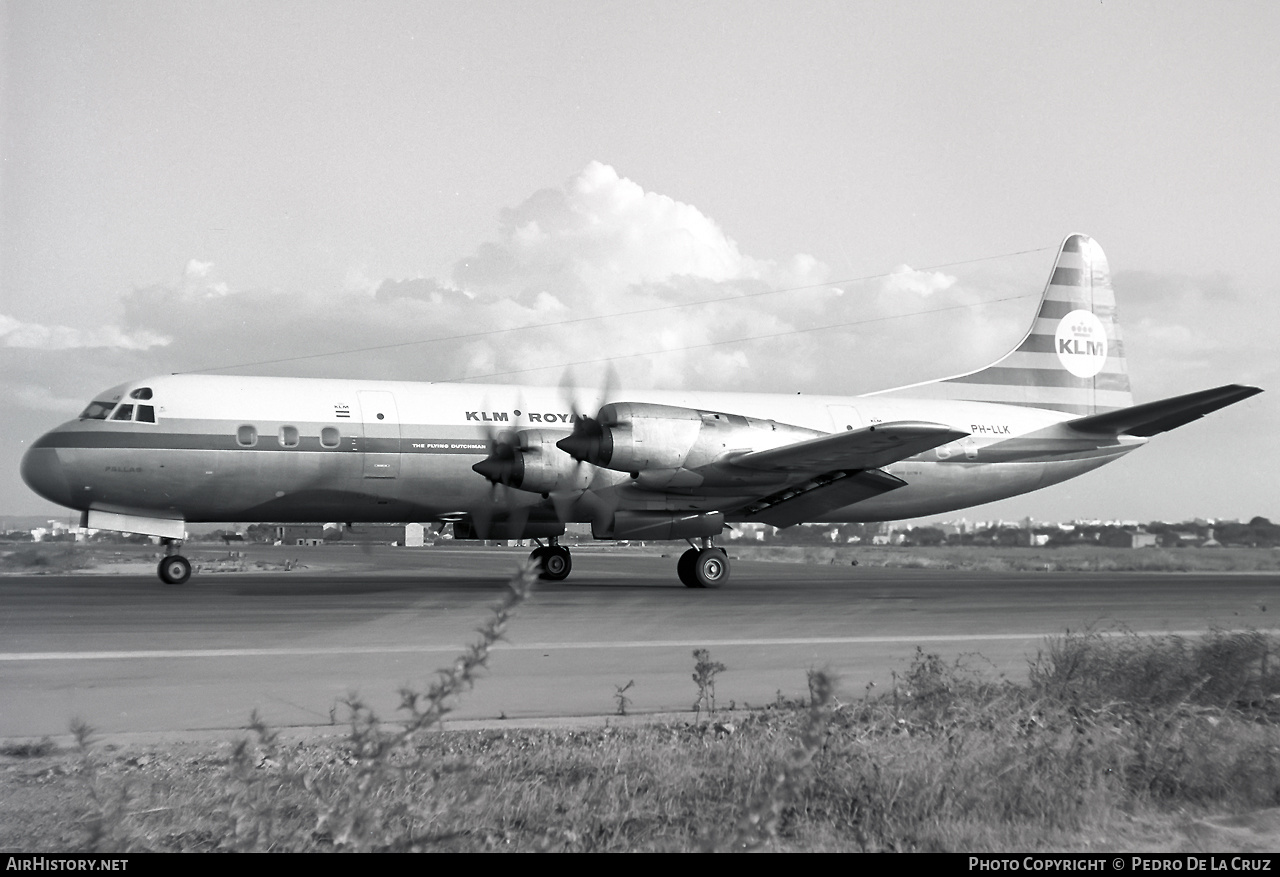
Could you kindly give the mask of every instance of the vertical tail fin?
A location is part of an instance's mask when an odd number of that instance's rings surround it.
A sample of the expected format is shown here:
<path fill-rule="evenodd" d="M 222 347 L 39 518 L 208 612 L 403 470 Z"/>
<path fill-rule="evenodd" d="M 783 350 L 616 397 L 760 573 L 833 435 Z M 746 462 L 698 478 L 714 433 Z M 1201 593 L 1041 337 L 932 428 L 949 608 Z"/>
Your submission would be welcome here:
<path fill-rule="evenodd" d="M 1017 348 L 990 366 L 974 372 L 891 391 L 919 398 L 993 402 L 1056 410 L 1081 415 L 1104 413 L 1133 405 L 1108 263 L 1100 246 L 1086 235 L 1072 234 L 1063 242 L 1033 324 Z"/>

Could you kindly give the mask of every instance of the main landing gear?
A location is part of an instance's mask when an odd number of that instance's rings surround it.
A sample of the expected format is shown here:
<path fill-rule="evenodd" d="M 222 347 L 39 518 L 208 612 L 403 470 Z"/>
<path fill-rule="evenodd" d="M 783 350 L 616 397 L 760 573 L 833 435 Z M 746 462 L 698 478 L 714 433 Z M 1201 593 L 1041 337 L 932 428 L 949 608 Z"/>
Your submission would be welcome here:
<path fill-rule="evenodd" d="M 572 568 L 571 554 L 568 548 L 560 545 L 556 537 L 549 537 L 549 545 L 536 547 L 530 555 L 530 561 L 536 565 L 539 570 L 539 577 L 544 580 L 561 581 L 568 577 Z"/>
<path fill-rule="evenodd" d="M 181 543 L 176 540 L 165 539 L 164 541 L 166 556 L 159 562 L 158 571 L 160 579 L 165 583 L 171 585 L 182 585 L 191 577 L 191 563 L 184 557 L 175 553 Z"/>
<path fill-rule="evenodd" d="M 688 588 L 716 588 L 728 581 L 730 569 L 729 559 L 724 549 L 712 545 L 709 537 L 702 537 L 702 547 L 693 546 L 682 554 L 677 564 L 677 571 L 680 581 Z"/>
<path fill-rule="evenodd" d="M 680 581 L 688 588 L 717 588 L 729 580 L 730 564 L 726 551 L 711 544 L 711 539 L 703 537 L 701 547 L 693 546 L 681 555 L 677 565 L 677 571 Z M 551 537 L 547 546 L 540 545 L 531 552 L 530 561 L 537 566 L 541 580 L 562 581 L 568 577 L 572 568 L 571 554 L 568 548 L 559 544 L 557 538 Z"/>

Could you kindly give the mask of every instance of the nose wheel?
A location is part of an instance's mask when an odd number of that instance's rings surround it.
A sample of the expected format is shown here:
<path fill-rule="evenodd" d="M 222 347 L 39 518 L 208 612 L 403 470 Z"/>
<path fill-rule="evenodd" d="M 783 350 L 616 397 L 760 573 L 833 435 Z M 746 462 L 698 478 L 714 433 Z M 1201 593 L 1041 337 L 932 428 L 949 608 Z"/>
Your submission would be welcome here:
<path fill-rule="evenodd" d="M 186 558 L 180 555 L 175 554 L 167 556 L 159 562 L 158 572 L 160 579 L 165 583 L 171 585 L 182 585 L 191 577 L 191 564 Z"/>
<path fill-rule="evenodd" d="M 572 568 L 571 555 L 569 549 L 558 544 L 554 543 L 547 546 L 540 546 L 531 553 L 530 559 L 540 570 L 539 575 L 541 579 L 552 581 L 561 581 L 568 577 Z"/>
<path fill-rule="evenodd" d="M 687 588 L 716 588 L 728 581 L 730 566 L 727 554 L 723 548 L 708 545 L 701 548 L 692 547 L 683 553 L 677 562 L 677 573 L 680 580 Z"/>
<path fill-rule="evenodd" d="M 182 585 L 191 577 L 191 564 L 186 558 L 176 553 L 181 545 L 181 541 L 167 538 L 162 540 L 165 550 L 165 555 L 158 565 L 158 574 L 163 583 L 170 585 Z"/>

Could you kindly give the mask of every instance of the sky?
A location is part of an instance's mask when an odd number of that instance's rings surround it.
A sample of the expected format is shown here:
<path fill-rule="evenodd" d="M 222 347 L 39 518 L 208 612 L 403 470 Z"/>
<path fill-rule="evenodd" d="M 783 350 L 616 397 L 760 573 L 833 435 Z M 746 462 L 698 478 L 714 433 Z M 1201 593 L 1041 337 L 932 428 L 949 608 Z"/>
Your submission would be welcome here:
<path fill-rule="evenodd" d="M 97 391 L 127 380 L 176 371 L 419 380 L 601 385 L 611 362 L 619 388 L 858 394 L 981 367 L 1015 346 L 1028 326 L 1061 239 L 1076 231 L 1095 237 L 1109 256 L 1136 401 L 1146 401 L 1228 383 L 1256 384 L 1268 392 L 1168 434 L 1120 462 L 1054 488 L 963 512 L 969 519 L 1163 519 L 1280 517 L 1280 371 L 1271 341 L 1280 322 L 1280 165 L 1274 159 L 1280 136 L 1280 4 L 1157 2 L 549 2 L 5 2 L 0 7 L 0 396 L 0 513 L 56 513 L 19 480 L 19 458 L 40 433 L 76 415 Z"/>

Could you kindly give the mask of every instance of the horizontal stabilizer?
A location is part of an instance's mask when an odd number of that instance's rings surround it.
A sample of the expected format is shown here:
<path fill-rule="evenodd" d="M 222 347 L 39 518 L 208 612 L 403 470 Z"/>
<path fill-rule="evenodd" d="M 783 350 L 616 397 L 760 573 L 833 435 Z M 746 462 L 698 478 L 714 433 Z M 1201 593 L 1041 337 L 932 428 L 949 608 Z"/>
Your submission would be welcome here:
<path fill-rule="evenodd" d="M 1217 410 L 1262 392 L 1260 388 L 1232 384 L 1224 386 L 1099 414 L 1087 416 L 1068 421 L 1066 425 L 1077 431 L 1098 434 L 1116 435 L 1125 434 L 1141 437 L 1147 437 L 1176 428 Z"/>
<path fill-rule="evenodd" d="M 773 449 L 746 453 L 729 460 L 730 465 L 758 470 L 820 472 L 876 469 L 964 437 L 970 434 L 942 424 L 916 421 L 903 421 L 882 424 L 819 437 Z"/>

